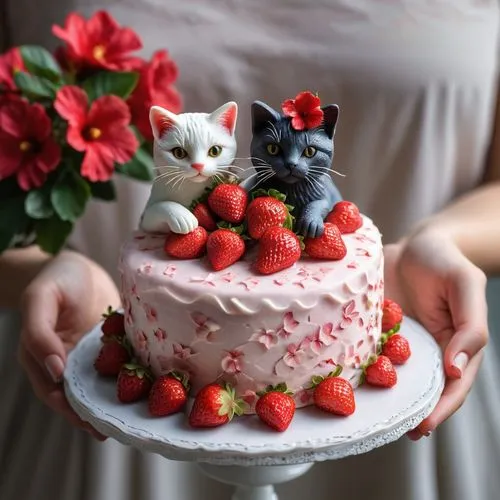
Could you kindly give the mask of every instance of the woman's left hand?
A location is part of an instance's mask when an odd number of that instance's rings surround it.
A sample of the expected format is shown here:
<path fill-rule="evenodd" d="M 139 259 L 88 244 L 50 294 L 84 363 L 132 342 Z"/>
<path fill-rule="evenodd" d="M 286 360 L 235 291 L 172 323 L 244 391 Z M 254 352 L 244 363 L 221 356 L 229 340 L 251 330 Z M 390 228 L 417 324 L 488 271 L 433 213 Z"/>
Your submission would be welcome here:
<path fill-rule="evenodd" d="M 487 305 L 486 300 L 486 275 L 466 258 L 452 240 L 441 231 L 428 228 L 420 231 L 400 243 L 386 246 L 384 250 L 385 258 L 385 276 L 386 296 L 400 303 L 406 315 L 415 319 L 433 335 L 443 352 L 446 383 L 441 397 L 434 411 L 414 430 L 409 433 L 409 438 L 416 439 L 428 434 L 460 408 L 472 386 L 482 359 L 482 351 L 488 340 Z"/>

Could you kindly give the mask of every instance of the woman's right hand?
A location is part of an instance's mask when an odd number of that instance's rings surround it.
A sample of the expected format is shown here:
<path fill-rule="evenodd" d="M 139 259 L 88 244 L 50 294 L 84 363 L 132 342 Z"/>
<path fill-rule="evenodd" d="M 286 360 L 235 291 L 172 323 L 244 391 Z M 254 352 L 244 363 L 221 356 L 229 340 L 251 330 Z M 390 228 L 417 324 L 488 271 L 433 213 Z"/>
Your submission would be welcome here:
<path fill-rule="evenodd" d="M 63 415 L 72 423 L 88 431 L 96 437 L 103 439 L 89 424 L 81 420 L 66 400 L 62 384 L 62 379 L 68 352 L 74 347 L 83 335 L 99 322 L 108 306 L 119 307 L 120 301 L 118 291 L 111 277 L 97 264 L 76 252 L 64 251 L 51 260 L 25 290 L 21 301 L 22 330 L 19 348 L 19 360 L 26 372 L 37 397 L 55 411 Z"/>

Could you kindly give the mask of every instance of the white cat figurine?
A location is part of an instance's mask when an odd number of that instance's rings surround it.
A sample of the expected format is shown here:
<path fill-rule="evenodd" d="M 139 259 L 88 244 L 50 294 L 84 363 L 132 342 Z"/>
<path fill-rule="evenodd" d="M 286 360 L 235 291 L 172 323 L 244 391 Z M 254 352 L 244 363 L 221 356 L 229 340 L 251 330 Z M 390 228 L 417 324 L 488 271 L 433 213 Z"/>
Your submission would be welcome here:
<path fill-rule="evenodd" d="M 154 161 L 157 171 L 151 193 L 140 221 L 140 228 L 147 232 L 166 233 L 171 232 L 185 234 L 190 232 L 198 226 L 198 221 L 189 208 L 192 202 L 203 194 L 205 188 L 210 186 L 214 177 L 228 173 L 235 156 L 237 147 L 235 136 L 235 129 L 237 117 L 237 103 L 229 102 L 211 113 L 185 113 L 177 115 L 156 105 L 150 109 L 150 121 L 154 137 Z"/>

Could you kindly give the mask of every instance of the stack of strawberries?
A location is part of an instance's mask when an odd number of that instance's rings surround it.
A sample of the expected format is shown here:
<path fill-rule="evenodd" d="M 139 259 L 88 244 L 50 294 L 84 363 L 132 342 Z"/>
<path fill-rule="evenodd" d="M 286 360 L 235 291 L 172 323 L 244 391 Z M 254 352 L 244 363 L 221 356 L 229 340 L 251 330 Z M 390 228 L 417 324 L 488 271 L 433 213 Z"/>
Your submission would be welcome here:
<path fill-rule="evenodd" d="M 304 239 L 293 232 L 293 207 L 286 205 L 286 196 L 275 190 L 256 190 L 249 195 L 242 187 L 234 183 L 222 183 L 209 190 L 203 198 L 194 202 L 191 208 L 198 221 L 199 225 L 195 230 L 185 235 L 172 233 L 167 236 L 165 243 L 165 251 L 169 256 L 182 259 L 190 259 L 199 258 L 206 254 L 212 268 L 217 271 L 224 269 L 241 259 L 244 255 L 248 246 L 258 243 L 258 251 L 255 263 L 255 270 L 261 274 L 272 274 L 292 266 L 304 252 L 310 257 L 318 259 L 339 260 L 346 256 L 346 248 L 341 234 L 352 233 L 361 227 L 363 222 L 358 209 L 353 203 L 345 201 L 337 203 L 330 214 L 326 217 L 324 233 L 321 237 Z"/>
<path fill-rule="evenodd" d="M 127 403 L 147 399 L 150 416 L 161 417 L 176 413 L 184 409 L 189 395 L 189 382 L 184 374 L 173 372 L 154 378 L 149 369 L 140 365 L 133 359 L 132 350 L 125 335 L 124 319 L 121 313 L 109 309 L 102 325 L 102 345 L 93 366 L 101 376 L 117 377 L 117 397 L 120 402 Z M 382 325 L 383 333 L 375 356 L 369 359 L 363 369 L 363 381 L 372 386 L 390 388 L 397 383 L 397 375 L 394 366 L 403 364 L 409 359 L 411 352 L 408 340 L 398 333 L 403 317 L 401 306 L 387 298 L 384 302 Z M 230 422 L 235 415 L 243 415 L 245 408 L 245 402 L 236 397 L 235 390 L 229 385 L 214 382 L 202 388 L 197 394 L 189 414 L 189 425 L 198 428 L 207 428 L 220 426 Z M 312 376 L 309 388 L 315 406 L 321 410 L 339 416 L 348 416 L 354 413 L 356 406 L 353 388 L 347 380 L 341 377 L 342 367 L 338 365 L 335 370 L 326 376 Z M 258 394 L 255 411 L 261 421 L 276 431 L 286 431 L 293 419 L 296 408 L 293 393 L 289 391 L 285 382 L 274 386 L 270 386 Z"/>

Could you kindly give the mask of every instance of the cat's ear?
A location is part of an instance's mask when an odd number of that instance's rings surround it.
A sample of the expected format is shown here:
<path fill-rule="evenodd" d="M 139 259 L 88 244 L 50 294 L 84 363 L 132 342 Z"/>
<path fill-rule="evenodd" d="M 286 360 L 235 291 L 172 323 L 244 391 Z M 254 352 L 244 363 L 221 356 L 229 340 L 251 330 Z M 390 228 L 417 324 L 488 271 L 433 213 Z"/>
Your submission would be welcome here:
<path fill-rule="evenodd" d="M 236 103 L 231 101 L 223 105 L 209 115 L 209 120 L 220 125 L 227 130 L 230 135 L 234 135 L 236 124 L 237 118 L 238 108 Z"/>
<path fill-rule="evenodd" d="M 276 111 L 272 108 L 266 104 L 260 101 L 253 102 L 251 107 L 252 123 L 252 130 L 254 134 L 258 133 L 266 126 L 270 123 L 275 123 L 281 119 L 281 115 Z"/>
<path fill-rule="evenodd" d="M 339 112 L 339 107 L 334 104 L 332 105 L 328 105 L 323 107 L 322 109 L 324 113 L 323 124 L 323 128 L 329 139 L 333 139 L 335 132 L 336 125 L 338 120 Z"/>
<path fill-rule="evenodd" d="M 161 107 L 157 106 L 151 106 L 149 115 L 151 127 L 153 132 L 154 138 L 158 140 L 163 136 L 170 130 L 174 128 L 176 123 L 177 115 Z"/>

